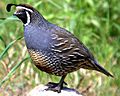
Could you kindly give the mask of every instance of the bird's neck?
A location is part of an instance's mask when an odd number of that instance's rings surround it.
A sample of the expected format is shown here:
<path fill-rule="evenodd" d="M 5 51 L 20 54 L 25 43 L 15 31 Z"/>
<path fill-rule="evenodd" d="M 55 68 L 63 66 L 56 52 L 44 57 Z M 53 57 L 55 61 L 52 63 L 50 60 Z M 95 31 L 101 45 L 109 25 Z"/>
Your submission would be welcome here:
<path fill-rule="evenodd" d="M 48 22 L 41 14 L 36 12 L 36 14 L 33 14 L 30 19 L 31 19 L 30 25 L 32 26 L 36 26 L 43 27 L 48 26 Z"/>

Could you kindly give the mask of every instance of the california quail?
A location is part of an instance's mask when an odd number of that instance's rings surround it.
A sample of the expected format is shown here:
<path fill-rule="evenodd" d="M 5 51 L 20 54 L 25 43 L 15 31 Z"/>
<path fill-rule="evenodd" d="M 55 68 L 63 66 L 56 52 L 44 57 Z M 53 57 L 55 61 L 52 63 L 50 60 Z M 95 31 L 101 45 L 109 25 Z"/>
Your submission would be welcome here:
<path fill-rule="evenodd" d="M 52 90 L 54 91 L 61 92 L 61 90 L 63 86 L 64 80 L 67 74 L 74 71 L 78 70 L 81 68 L 93 70 L 96 70 L 105 74 L 105 75 L 113 77 L 113 76 L 102 67 L 101 67 L 95 59 L 94 57 L 82 42 L 78 40 L 75 36 L 68 31 L 63 28 L 60 27 L 49 22 L 35 9 L 29 5 L 23 4 L 15 5 L 17 4 L 8 4 L 7 7 L 7 11 L 10 11 L 12 5 L 16 6 L 16 12 L 13 14 L 16 16 L 23 22 L 24 26 L 24 36 L 27 48 L 32 60 L 37 68 L 50 74 L 53 74 L 58 76 L 62 76 L 61 80 L 60 81 L 57 85 L 53 86 L 52 83 L 48 90 Z"/>

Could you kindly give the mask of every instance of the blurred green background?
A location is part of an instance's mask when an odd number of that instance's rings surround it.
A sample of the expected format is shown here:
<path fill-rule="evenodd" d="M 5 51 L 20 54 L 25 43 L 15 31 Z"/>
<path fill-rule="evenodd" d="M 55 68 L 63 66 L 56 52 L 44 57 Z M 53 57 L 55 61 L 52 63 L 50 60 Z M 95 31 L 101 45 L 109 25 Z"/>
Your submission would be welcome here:
<path fill-rule="evenodd" d="M 81 69 L 68 75 L 65 80 L 68 84 L 68 86 L 76 89 L 83 94 L 87 96 L 120 96 L 120 1 L 118 0 L 0 0 L 0 79 L 1 83 L 0 92 L 0 96 L 19 96 L 23 96 L 33 88 L 39 84 L 45 84 L 50 81 L 57 82 L 59 81 L 60 77 L 50 75 L 40 71 L 32 64 L 31 60 L 23 60 L 28 56 L 29 56 L 25 45 L 24 38 L 20 39 L 19 37 L 23 36 L 23 26 L 21 22 L 16 18 L 11 15 L 14 13 L 15 7 L 9 14 L 6 10 L 6 5 L 9 3 L 13 3 L 17 4 L 21 3 L 25 3 L 29 4 L 38 9 L 41 14 L 48 20 L 53 23 L 65 28 L 71 32 L 83 42 L 91 51 L 102 66 L 114 75 L 114 78 L 110 78 L 101 73 L 94 71 L 85 70 Z"/>

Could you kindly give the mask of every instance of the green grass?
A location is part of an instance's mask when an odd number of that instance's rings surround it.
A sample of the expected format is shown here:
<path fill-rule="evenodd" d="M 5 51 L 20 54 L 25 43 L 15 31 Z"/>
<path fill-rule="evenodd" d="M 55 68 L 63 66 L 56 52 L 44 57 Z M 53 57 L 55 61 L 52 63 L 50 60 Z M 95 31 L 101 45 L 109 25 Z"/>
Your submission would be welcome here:
<path fill-rule="evenodd" d="M 17 4 L 22 3 L 26 3 L 30 4 L 40 11 L 44 17 L 51 22 L 65 28 L 71 32 L 77 37 L 89 48 L 101 65 L 114 74 L 114 78 L 110 78 L 100 73 L 95 71 L 81 70 L 81 69 L 73 73 L 69 74 L 65 80 L 68 84 L 69 88 L 70 87 L 76 88 L 79 92 L 82 92 L 88 96 L 119 96 L 120 92 L 120 49 L 120 15 L 119 17 L 120 11 L 120 0 L 23 0 L 2 0 L 0 3 L 0 81 L 5 80 L 0 89 L 0 96 L 4 96 L 4 94 L 15 95 L 19 94 L 20 91 L 23 96 L 26 91 L 30 91 L 33 88 L 39 84 L 45 84 L 50 81 L 58 82 L 60 78 L 55 76 L 49 75 L 45 73 L 40 71 L 32 64 L 31 60 L 24 61 L 25 57 L 29 55 L 28 54 L 25 44 L 24 39 L 18 39 L 19 37 L 23 37 L 23 27 L 21 22 L 16 18 L 12 16 L 14 11 L 14 7 L 10 13 L 8 13 L 5 8 L 8 3 L 15 3 Z M 7 80 L 3 79 L 7 76 Z M 90 90 L 85 90 L 88 88 Z"/>

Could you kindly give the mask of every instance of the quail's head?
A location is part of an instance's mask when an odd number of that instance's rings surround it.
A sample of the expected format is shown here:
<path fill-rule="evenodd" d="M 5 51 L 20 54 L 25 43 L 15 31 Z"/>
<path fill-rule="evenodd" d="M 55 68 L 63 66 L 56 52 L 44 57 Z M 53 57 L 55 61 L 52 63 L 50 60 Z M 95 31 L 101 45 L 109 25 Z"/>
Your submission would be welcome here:
<path fill-rule="evenodd" d="M 29 5 L 25 4 L 18 4 L 20 5 L 13 4 L 9 4 L 8 3 L 7 8 L 8 13 L 10 11 L 12 6 L 16 6 L 16 10 L 13 15 L 17 16 L 23 23 L 25 26 L 32 22 L 32 23 L 39 22 L 40 19 L 44 17 L 35 9 Z"/>

